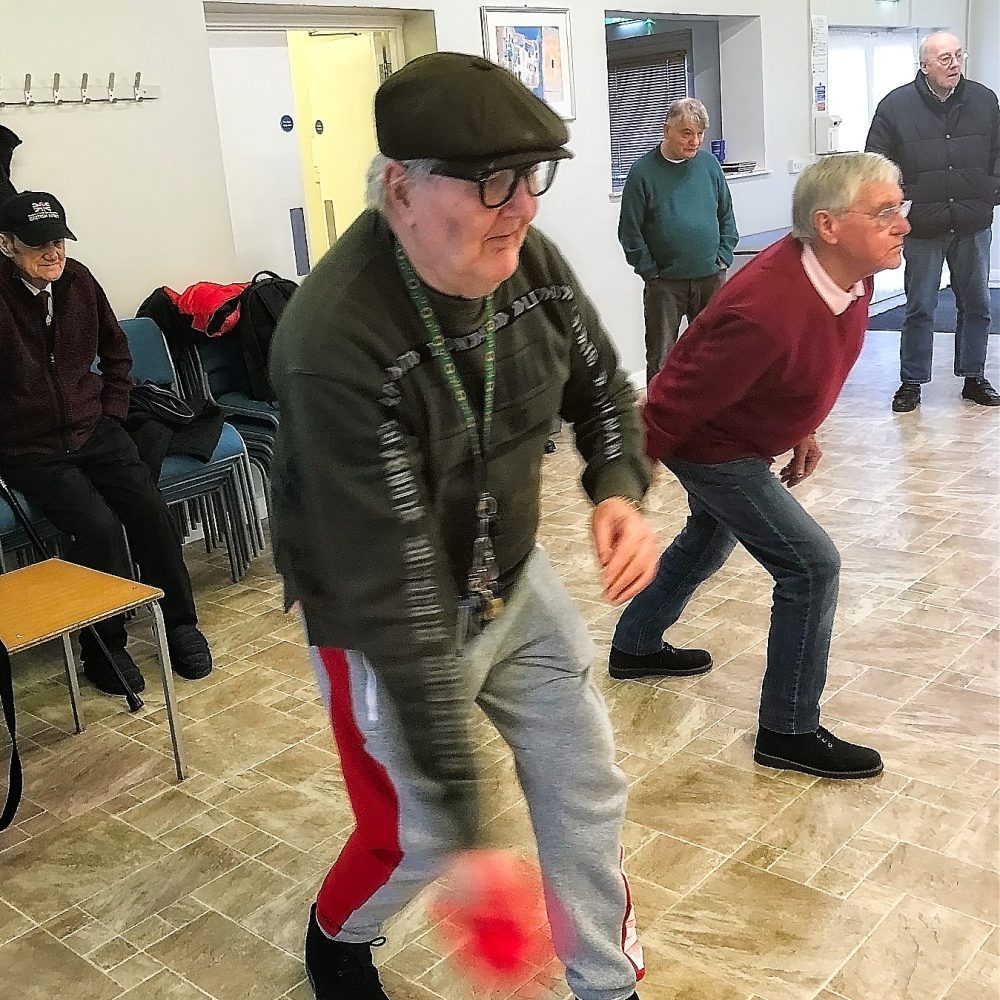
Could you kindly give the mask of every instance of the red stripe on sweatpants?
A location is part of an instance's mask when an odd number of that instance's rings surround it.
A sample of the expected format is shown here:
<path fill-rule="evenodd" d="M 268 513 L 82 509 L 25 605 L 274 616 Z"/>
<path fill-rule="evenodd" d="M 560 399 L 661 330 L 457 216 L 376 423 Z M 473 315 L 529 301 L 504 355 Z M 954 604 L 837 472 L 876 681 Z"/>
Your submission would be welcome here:
<path fill-rule="evenodd" d="M 399 830 L 400 813 L 398 796 L 387 771 L 367 750 L 353 711 L 349 664 L 344 650 L 331 647 L 318 647 L 318 653 L 329 678 L 331 720 L 347 791 L 355 817 L 355 828 L 325 879 L 317 897 L 317 916 L 320 926 L 330 935 L 338 934 L 349 917 L 387 883 L 403 858 Z"/>

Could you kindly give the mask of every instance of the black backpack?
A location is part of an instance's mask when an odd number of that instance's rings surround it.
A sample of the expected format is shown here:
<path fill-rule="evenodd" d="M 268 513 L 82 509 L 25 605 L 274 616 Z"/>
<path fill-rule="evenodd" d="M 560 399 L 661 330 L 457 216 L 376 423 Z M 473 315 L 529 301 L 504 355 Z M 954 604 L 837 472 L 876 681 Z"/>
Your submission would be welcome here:
<path fill-rule="evenodd" d="M 268 378 L 268 360 L 270 345 L 281 314 L 298 286 L 293 280 L 283 278 L 270 271 L 262 271 L 257 273 L 240 295 L 240 317 L 231 332 L 239 341 L 245 362 L 249 379 L 249 394 L 252 398 L 273 403 L 277 398 Z"/>

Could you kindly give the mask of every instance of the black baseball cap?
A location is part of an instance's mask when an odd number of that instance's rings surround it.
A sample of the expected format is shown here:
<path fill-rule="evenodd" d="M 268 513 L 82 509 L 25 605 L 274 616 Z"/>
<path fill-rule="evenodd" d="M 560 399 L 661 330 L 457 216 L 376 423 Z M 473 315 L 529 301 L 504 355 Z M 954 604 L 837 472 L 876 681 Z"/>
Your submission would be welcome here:
<path fill-rule="evenodd" d="M 59 201 L 49 192 L 25 191 L 6 200 L 0 206 L 0 232 L 12 233 L 24 244 L 35 247 L 60 239 L 77 239 L 66 224 L 65 210 Z"/>
<path fill-rule="evenodd" d="M 378 147 L 385 156 L 395 160 L 436 159 L 470 175 L 574 156 L 565 146 L 569 136 L 565 123 L 554 111 L 507 70 L 483 58 L 466 53 L 436 52 L 415 59 L 390 76 L 377 90 L 374 103 Z"/>

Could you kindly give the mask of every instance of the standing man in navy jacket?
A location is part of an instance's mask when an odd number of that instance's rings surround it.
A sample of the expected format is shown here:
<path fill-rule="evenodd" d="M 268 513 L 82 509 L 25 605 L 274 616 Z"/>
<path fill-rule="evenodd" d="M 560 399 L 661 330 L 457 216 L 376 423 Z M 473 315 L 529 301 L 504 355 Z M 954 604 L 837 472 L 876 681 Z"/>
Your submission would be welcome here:
<path fill-rule="evenodd" d="M 644 415 L 647 455 L 669 467 L 688 493 L 690 512 L 685 527 L 661 557 L 656 578 L 625 610 L 613 638 L 609 667 L 612 677 L 687 676 L 706 672 L 713 664 L 707 651 L 674 649 L 662 636 L 678 620 L 697 587 L 721 568 L 738 542 L 774 577 L 773 604 L 754 758 L 759 764 L 830 778 L 866 778 L 881 773 L 883 764 L 877 751 L 838 739 L 820 724 L 820 709 L 838 594 L 840 558 L 835 544 L 787 490 L 811 475 L 822 457 L 815 433 L 832 408 L 862 349 L 875 272 L 899 266 L 909 204 L 902 199 L 897 166 L 880 155 L 854 153 L 821 158 L 801 174 L 792 199 L 793 234 L 772 245 L 727 283 L 680 340 L 649 387 Z M 775 457 L 792 450 L 792 458 L 777 475 L 770 469 Z"/>
<path fill-rule="evenodd" d="M 990 322 L 989 278 L 991 233 L 994 206 L 1000 202 L 1000 110 L 995 92 L 962 76 L 966 55 L 957 36 L 939 31 L 925 38 L 920 47 L 920 68 L 914 81 L 892 90 L 878 105 L 865 148 L 884 155 L 899 165 L 907 198 L 912 200 L 911 231 L 904 241 L 906 310 L 901 335 L 901 383 L 891 403 L 895 412 L 910 412 L 920 405 L 922 384 L 932 381 L 933 322 L 944 261 L 948 263 L 957 309 L 954 374 L 965 379 L 961 397 L 981 405 L 1000 406 L 1000 396 L 984 375 Z"/>

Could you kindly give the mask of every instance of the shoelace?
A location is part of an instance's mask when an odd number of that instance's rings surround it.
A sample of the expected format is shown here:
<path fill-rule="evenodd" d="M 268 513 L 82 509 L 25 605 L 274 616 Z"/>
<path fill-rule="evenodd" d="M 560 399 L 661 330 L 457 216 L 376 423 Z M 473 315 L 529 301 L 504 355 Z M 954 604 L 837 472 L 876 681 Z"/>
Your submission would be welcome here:
<path fill-rule="evenodd" d="M 386 943 L 387 939 L 382 935 L 369 942 L 358 945 L 348 953 L 352 958 L 352 964 L 338 970 L 333 974 L 347 985 L 361 987 L 380 981 L 369 949 L 373 947 L 380 947 Z"/>

